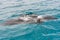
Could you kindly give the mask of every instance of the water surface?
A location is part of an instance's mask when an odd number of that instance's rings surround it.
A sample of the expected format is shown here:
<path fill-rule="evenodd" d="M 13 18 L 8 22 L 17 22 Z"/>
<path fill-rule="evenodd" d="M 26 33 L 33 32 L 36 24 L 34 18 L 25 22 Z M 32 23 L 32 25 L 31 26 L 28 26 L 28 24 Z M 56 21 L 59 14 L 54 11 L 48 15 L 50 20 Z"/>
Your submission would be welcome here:
<path fill-rule="evenodd" d="M 10 26 L 4 26 L 0 25 L 0 40 L 60 40 L 60 2 L 59 0 L 0 0 L 0 23 L 2 23 L 9 19 L 13 19 L 19 17 L 20 14 L 25 14 L 31 12 L 35 13 L 33 14 L 44 15 L 51 15 L 56 17 L 59 18 L 59 19 L 55 20 L 47 21 L 41 24 L 18 24 Z"/>

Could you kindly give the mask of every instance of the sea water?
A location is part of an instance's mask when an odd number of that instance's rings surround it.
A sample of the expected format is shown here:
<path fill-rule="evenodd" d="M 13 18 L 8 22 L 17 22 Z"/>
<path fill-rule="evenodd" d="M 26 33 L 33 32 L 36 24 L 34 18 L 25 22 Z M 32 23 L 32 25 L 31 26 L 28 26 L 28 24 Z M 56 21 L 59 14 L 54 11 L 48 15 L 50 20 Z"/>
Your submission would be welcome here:
<path fill-rule="evenodd" d="M 6 26 L 0 25 L 0 40 L 60 40 L 60 0 L 0 0 L 0 24 L 5 22 L 6 20 L 15 19 L 19 17 L 20 16 L 22 15 L 20 14 L 28 14 L 29 12 L 33 12 L 34 14 L 41 15 L 51 15 L 58 18 L 57 20 L 52 20 L 48 21 L 38 24 L 39 23 L 35 24 L 25 24 L 27 23 L 23 24 L 19 24 L 8 26 L 10 25 Z"/>

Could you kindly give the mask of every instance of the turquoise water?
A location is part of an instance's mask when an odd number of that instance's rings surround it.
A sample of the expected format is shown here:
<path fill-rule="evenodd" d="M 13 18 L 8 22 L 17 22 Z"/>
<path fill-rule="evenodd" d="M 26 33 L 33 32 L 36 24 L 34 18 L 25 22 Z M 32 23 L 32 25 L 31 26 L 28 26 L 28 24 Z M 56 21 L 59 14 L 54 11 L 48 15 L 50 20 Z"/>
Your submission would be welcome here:
<path fill-rule="evenodd" d="M 10 26 L 4 26 L 0 25 L 0 40 L 60 40 L 60 19 L 59 17 L 60 17 L 60 0 L 0 0 L 0 23 L 2 23 L 9 19 L 14 19 L 18 17 L 19 17 L 20 14 L 25 14 L 31 12 L 35 13 L 33 14 L 44 15 L 52 15 L 58 18 L 59 19 L 55 20 L 47 21 L 41 24 L 18 24 Z"/>

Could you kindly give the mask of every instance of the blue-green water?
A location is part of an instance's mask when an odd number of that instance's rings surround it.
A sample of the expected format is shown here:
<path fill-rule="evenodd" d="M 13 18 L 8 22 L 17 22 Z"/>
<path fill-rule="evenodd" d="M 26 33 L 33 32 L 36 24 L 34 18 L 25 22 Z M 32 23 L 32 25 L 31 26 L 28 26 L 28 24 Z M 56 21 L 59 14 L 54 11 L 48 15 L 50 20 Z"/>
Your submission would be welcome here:
<path fill-rule="evenodd" d="M 60 19 L 59 17 L 60 17 L 60 0 L 0 0 L 0 23 L 2 23 L 7 20 L 9 19 L 13 19 L 19 17 L 20 14 L 25 14 L 31 12 L 35 13 L 33 14 L 46 15 L 52 15 L 58 18 L 59 19 L 55 20 L 47 21 L 41 24 L 20 24 L 9 26 L 4 26 L 0 25 L 0 40 L 60 40 Z"/>

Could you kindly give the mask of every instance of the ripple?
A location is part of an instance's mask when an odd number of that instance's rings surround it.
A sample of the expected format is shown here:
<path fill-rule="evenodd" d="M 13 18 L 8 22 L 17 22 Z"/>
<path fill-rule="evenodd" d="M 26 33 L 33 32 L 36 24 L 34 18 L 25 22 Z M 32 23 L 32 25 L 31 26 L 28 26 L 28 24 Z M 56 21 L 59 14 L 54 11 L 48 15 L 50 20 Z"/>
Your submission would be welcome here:
<path fill-rule="evenodd" d="M 54 33 L 48 34 L 41 34 L 44 36 L 60 36 L 60 32 L 56 33 Z"/>

